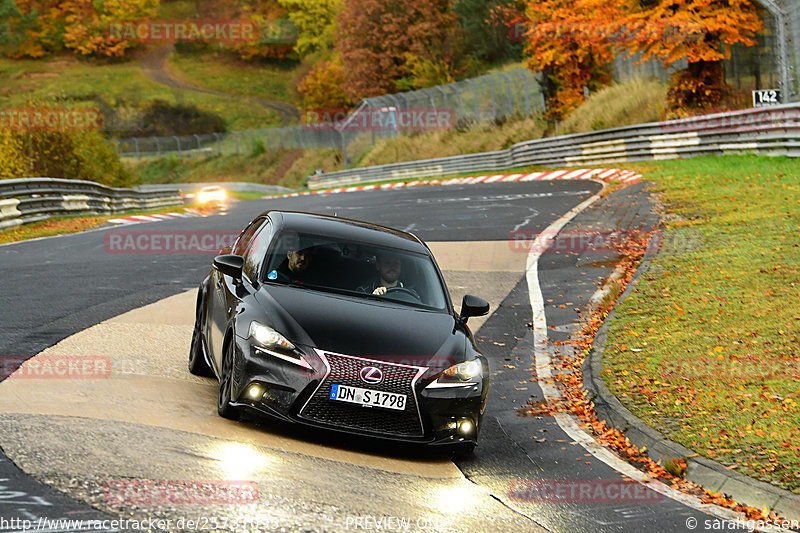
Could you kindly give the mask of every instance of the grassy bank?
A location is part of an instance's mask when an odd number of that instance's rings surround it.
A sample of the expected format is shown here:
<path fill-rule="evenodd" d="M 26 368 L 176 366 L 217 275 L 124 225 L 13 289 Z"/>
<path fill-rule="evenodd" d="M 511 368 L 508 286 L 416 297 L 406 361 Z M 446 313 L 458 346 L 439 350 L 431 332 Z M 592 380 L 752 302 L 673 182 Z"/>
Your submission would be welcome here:
<path fill-rule="evenodd" d="M 558 126 L 548 123 L 539 115 L 512 118 L 498 123 L 476 124 L 455 129 L 378 140 L 373 144 L 370 134 L 363 135 L 347 148 L 352 166 L 361 167 L 399 162 L 505 149 L 516 143 L 561 133 L 571 133 L 659 120 L 663 112 L 666 88 L 656 81 L 634 80 L 609 87 L 591 96 L 585 104 Z M 166 159 L 144 162 L 129 162 L 134 173 L 144 183 L 167 183 L 217 181 L 252 181 L 295 188 L 303 187 L 306 177 L 318 169 L 328 172 L 344 169 L 341 152 L 335 149 L 282 151 L 265 151 L 262 145 L 243 148 L 241 155 L 218 156 L 205 159 L 191 160 Z"/>
<path fill-rule="evenodd" d="M 160 208 L 148 210 L 123 212 L 112 215 L 57 217 L 20 226 L 0 232 L 0 244 L 4 244 L 45 237 L 81 232 L 96 228 L 109 220 L 125 216 L 165 213 L 181 213 L 191 206 L 176 206 L 169 208 Z"/>
<path fill-rule="evenodd" d="M 800 181 L 796 159 L 747 156 L 728 156 L 632 165 L 654 181 L 668 210 L 664 249 L 628 299 L 619 306 L 604 356 L 604 376 L 610 388 L 630 410 L 670 438 L 733 469 L 800 493 L 800 353 L 797 348 L 800 328 Z"/>
<path fill-rule="evenodd" d="M 237 58 L 234 54 L 214 51 L 198 53 L 176 51 L 167 59 L 167 66 L 170 72 L 183 81 L 202 88 L 226 93 L 281 101 L 294 105 L 298 105 L 303 97 L 294 89 L 307 69 L 294 62 L 272 63 L 248 63 Z M 266 126 L 255 126 L 261 128 Z"/>
<path fill-rule="evenodd" d="M 39 102 L 51 102 L 55 105 L 68 105 L 75 102 L 84 105 L 98 104 L 112 107 L 123 113 L 132 106 L 158 99 L 172 104 L 195 105 L 199 110 L 220 115 L 229 131 L 263 128 L 280 125 L 281 117 L 277 112 L 261 105 L 256 105 L 250 100 L 167 87 L 148 78 L 142 70 L 142 59 L 153 50 L 153 46 L 135 53 L 129 61 L 106 64 L 79 59 L 67 54 L 45 59 L 17 59 L 0 58 L 0 104 L 4 107 L 24 106 L 32 99 Z M 292 62 L 251 64 L 238 60 L 234 54 L 210 50 L 188 53 L 174 52 L 169 56 L 166 68 L 181 80 L 198 87 L 230 94 L 280 101 L 295 105 L 300 101 L 300 97 L 293 88 L 306 68 Z"/>

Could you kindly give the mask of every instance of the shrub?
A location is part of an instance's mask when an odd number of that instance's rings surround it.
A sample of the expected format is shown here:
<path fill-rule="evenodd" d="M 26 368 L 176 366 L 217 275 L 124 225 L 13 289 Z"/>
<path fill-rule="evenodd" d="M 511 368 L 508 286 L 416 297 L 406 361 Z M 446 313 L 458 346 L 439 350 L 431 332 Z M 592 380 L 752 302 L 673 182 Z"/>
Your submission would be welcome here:
<path fill-rule="evenodd" d="M 109 186 L 121 187 L 130 185 L 131 181 L 129 173 L 124 169 L 114 148 L 96 131 L 27 131 L 13 134 L 18 138 L 20 150 L 27 162 L 27 168 L 14 177 L 25 177 L 36 176 L 57 178 L 90 180 Z"/>
<path fill-rule="evenodd" d="M 123 167 L 115 150 L 97 131 L 4 131 L 0 132 L 0 179 L 35 177 L 45 177 L 88 180 L 115 187 L 123 187 L 131 185 L 131 177 L 128 171 Z"/>
<path fill-rule="evenodd" d="M 0 179 L 4 179 L 20 177 L 26 174 L 28 166 L 21 150 L 21 145 L 18 137 L 7 131 L 0 131 Z"/>

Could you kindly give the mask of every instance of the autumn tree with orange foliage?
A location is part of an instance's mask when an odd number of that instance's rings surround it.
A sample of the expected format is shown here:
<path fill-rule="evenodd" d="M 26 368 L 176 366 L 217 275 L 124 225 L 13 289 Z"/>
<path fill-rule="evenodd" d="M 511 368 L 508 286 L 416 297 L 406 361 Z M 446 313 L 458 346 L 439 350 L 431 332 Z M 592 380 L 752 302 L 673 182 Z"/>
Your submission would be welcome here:
<path fill-rule="evenodd" d="M 533 0 L 527 4 L 523 17 L 512 22 L 524 27 L 526 66 L 532 70 L 543 72 L 542 88 L 548 103 L 548 113 L 551 118 L 561 118 L 584 101 L 584 86 L 593 91 L 609 83 L 611 79 L 609 66 L 622 45 L 618 40 L 618 21 L 625 12 L 623 0 Z"/>
<path fill-rule="evenodd" d="M 233 17 L 253 21 L 258 27 L 258 38 L 251 41 L 235 43 L 229 46 L 244 60 L 269 59 L 281 60 L 289 58 L 293 53 L 297 38 L 296 27 L 288 17 L 288 11 L 275 0 L 244 0 L 233 4 L 221 2 L 228 5 Z"/>
<path fill-rule="evenodd" d="M 41 57 L 66 49 L 71 50 L 80 55 L 102 57 L 122 57 L 127 49 L 134 47 L 137 43 L 115 36 L 108 30 L 112 23 L 144 19 L 155 16 L 158 0 L 109 0 L 102 2 L 94 2 L 89 0 L 17 0 L 16 5 L 22 16 L 15 20 L 5 21 L 19 37 L 13 48 L 6 50 L 6 54 L 15 57 Z"/>
<path fill-rule="evenodd" d="M 322 61 L 316 65 L 303 80 L 298 87 L 298 91 L 303 95 L 303 106 L 305 110 L 320 109 L 347 109 L 353 107 L 355 103 L 348 95 L 344 88 L 346 81 L 344 68 L 337 58 L 330 61 Z"/>
<path fill-rule="evenodd" d="M 347 89 L 353 99 L 379 95 L 451 81 L 456 73 L 461 55 L 460 32 L 457 22 L 458 17 L 451 9 L 451 0 L 347 0 L 338 20 L 340 37 L 337 47 L 345 67 L 347 78 Z"/>
<path fill-rule="evenodd" d="M 676 111 L 685 111 L 693 108 L 706 109 L 716 107 L 722 98 L 725 87 L 725 78 L 722 60 L 728 57 L 730 46 L 736 43 L 752 46 L 756 44 L 754 36 L 764 27 L 755 5 L 749 0 L 639 0 L 636 10 L 630 17 L 632 31 L 635 38 L 629 39 L 631 52 L 642 52 L 644 59 L 655 58 L 669 64 L 685 58 L 689 67 L 674 74 L 669 92 L 670 107 Z M 650 31 L 653 27 L 662 31 Z"/>

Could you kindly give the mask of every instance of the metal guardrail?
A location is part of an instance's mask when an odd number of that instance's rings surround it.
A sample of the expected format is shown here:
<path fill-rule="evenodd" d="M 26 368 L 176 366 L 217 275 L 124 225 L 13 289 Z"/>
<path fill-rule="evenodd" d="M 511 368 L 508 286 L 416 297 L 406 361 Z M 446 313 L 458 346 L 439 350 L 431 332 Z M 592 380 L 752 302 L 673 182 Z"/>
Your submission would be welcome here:
<path fill-rule="evenodd" d="M 175 191 L 150 191 L 146 192 L 123 188 L 112 188 L 88 181 L 38 177 L 32 178 L 0 180 L 0 231 L 23 224 L 42 220 L 57 216 L 63 216 L 81 214 L 112 214 L 131 210 L 147 209 L 184 204 L 181 196 Z"/>
<path fill-rule="evenodd" d="M 713 154 L 752 153 L 800 157 L 800 103 L 702 116 L 521 142 L 505 150 L 398 163 L 338 171 L 309 177 L 308 188 L 335 187 L 389 179 L 416 178 L 498 170 L 535 165 L 547 167 L 565 167 L 688 157 Z"/>
<path fill-rule="evenodd" d="M 205 187 L 217 186 L 225 189 L 228 191 L 261 193 L 265 195 L 269 195 L 289 193 L 294 191 L 286 187 L 249 182 L 193 182 L 191 183 L 157 184 L 144 184 L 135 186 L 133 190 L 149 192 L 155 191 L 162 192 L 174 192 L 179 191 L 184 193 L 195 192 Z"/>

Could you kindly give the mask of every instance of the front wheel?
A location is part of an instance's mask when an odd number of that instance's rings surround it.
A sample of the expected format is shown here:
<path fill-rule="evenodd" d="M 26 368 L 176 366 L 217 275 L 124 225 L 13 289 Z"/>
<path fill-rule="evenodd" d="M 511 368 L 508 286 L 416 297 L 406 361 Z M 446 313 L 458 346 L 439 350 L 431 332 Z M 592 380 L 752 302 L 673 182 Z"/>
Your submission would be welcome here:
<path fill-rule="evenodd" d="M 237 408 L 231 405 L 232 373 L 234 350 L 234 341 L 230 340 L 223 356 L 218 399 L 218 414 L 224 418 L 235 420 L 239 420 L 239 414 Z"/>

